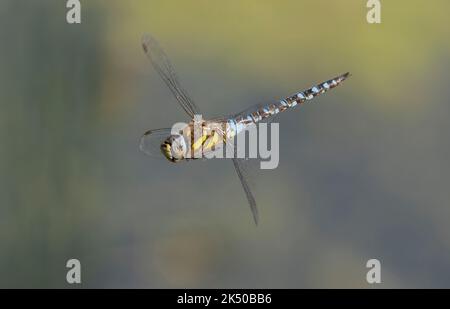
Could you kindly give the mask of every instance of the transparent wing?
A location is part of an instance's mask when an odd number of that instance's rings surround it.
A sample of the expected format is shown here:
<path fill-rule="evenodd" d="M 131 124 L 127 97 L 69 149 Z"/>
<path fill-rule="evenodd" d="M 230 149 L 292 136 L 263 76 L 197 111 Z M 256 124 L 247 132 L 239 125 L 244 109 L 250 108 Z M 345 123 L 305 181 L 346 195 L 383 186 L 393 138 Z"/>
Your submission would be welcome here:
<path fill-rule="evenodd" d="M 139 149 L 146 154 L 153 157 L 160 158 L 164 158 L 160 149 L 160 147 L 164 140 L 170 136 L 171 132 L 171 128 L 164 128 L 162 129 L 149 130 L 142 135 L 140 142 Z"/>
<path fill-rule="evenodd" d="M 259 219 L 259 217 L 258 210 L 254 196 L 250 188 L 249 182 L 246 173 L 244 165 L 244 160 L 242 159 L 233 158 L 232 160 L 237 174 L 240 180 L 245 192 L 253 217 L 254 221 L 257 226 Z"/>
<path fill-rule="evenodd" d="M 188 94 L 181 86 L 176 73 L 164 50 L 160 46 L 156 39 L 154 39 L 150 34 L 144 34 L 142 41 L 143 49 L 155 69 L 173 94 L 184 111 L 192 118 L 193 118 L 195 114 L 199 114 L 199 110 Z"/>

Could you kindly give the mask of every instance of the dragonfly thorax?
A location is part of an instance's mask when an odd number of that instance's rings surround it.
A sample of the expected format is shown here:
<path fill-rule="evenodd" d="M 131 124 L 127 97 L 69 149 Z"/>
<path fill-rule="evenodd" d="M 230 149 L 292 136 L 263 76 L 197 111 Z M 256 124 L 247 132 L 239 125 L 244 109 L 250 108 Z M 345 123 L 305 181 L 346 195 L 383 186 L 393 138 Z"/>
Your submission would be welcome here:
<path fill-rule="evenodd" d="M 160 147 L 163 154 L 168 160 L 175 163 L 180 161 L 184 159 L 186 155 L 187 149 L 186 143 L 185 140 L 182 135 L 175 134 L 177 135 L 171 135 L 162 143 Z"/>

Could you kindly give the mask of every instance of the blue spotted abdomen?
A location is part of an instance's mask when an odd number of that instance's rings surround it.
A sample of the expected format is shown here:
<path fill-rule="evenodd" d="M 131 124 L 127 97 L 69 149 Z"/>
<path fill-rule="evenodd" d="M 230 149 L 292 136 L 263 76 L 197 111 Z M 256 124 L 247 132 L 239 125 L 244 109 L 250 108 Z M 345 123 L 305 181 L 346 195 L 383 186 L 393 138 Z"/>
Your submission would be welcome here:
<path fill-rule="evenodd" d="M 237 132 L 238 133 L 248 125 L 254 124 L 271 117 L 290 108 L 308 101 L 325 92 L 337 86 L 349 76 L 349 72 L 321 83 L 310 88 L 283 99 L 278 102 L 254 108 L 241 113 L 234 117 L 233 122 L 235 123 Z"/>

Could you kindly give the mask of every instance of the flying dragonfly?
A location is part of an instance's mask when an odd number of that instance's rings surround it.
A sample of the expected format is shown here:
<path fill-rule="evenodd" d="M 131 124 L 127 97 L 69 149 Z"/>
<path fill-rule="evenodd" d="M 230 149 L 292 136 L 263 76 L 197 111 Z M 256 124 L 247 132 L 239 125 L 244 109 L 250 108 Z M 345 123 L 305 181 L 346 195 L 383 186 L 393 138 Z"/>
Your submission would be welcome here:
<path fill-rule="evenodd" d="M 143 49 L 154 68 L 175 97 L 178 103 L 189 117 L 190 122 L 186 126 L 175 132 L 170 128 L 147 130 L 140 139 L 140 150 L 149 156 L 163 156 L 169 161 L 174 163 L 201 158 L 210 158 L 210 153 L 223 145 L 227 146 L 234 137 L 260 122 L 269 121 L 276 115 L 312 99 L 339 85 L 349 76 L 348 72 L 282 99 L 276 102 L 264 105 L 256 105 L 232 116 L 224 117 L 203 121 L 200 127 L 200 134 L 194 134 L 197 123 L 196 115 L 200 115 L 200 110 L 180 83 L 176 73 L 168 57 L 155 38 L 146 33 L 142 40 Z M 245 169 L 245 159 L 234 157 L 232 159 L 235 170 L 245 192 L 253 217 L 255 224 L 258 224 L 259 216 L 255 198 L 250 188 Z"/>

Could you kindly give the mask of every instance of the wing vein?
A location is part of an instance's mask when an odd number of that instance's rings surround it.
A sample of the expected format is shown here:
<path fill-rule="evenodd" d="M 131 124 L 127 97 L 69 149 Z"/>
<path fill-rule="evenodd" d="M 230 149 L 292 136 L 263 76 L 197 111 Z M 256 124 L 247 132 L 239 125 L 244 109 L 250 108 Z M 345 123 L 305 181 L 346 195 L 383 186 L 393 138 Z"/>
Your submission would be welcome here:
<path fill-rule="evenodd" d="M 193 118 L 195 114 L 199 114 L 199 109 L 183 87 L 181 87 L 178 77 L 168 57 L 157 41 L 157 40 L 148 34 L 145 34 L 142 40 L 143 49 L 155 69 L 174 96 L 179 104 L 188 115 Z"/>
<path fill-rule="evenodd" d="M 239 160 L 240 159 L 233 158 L 232 160 L 237 174 L 240 180 L 245 192 L 247 199 L 249 203 L 255 224 L 257 225 L 259 220 L 259 216 L 257 207 L 255 199 L 252 192 L 251 191 L 247 180 L 243 172 L 243 169 Z"/>

